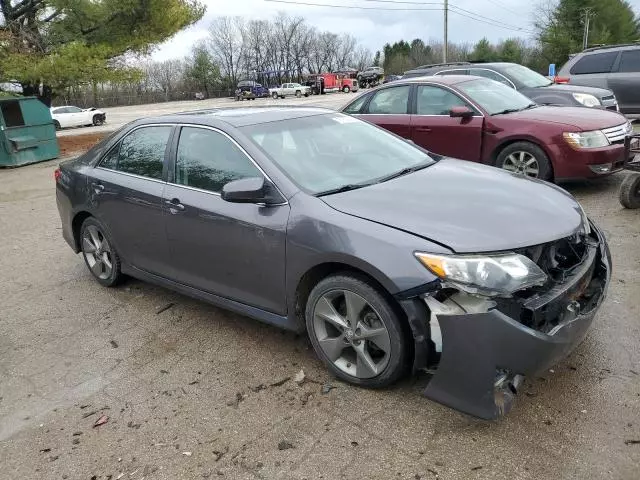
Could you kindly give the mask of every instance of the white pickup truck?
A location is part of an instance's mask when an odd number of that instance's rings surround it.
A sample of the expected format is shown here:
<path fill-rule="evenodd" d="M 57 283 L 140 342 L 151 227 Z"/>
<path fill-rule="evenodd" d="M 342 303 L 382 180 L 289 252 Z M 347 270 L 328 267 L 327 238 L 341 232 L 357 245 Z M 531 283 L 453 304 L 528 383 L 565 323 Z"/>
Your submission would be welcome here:
<path fill-rule="evenodd" d="M 277 99 L 278 97 L 283 98 L 287 96 L 294 96 L 299 97 L 303 96 L 308 97 L 311 93 L 311 87 L 307 86 L 300 85 L 299 83 L 286 83 L 278 87 L 269 89 L 269 92 L 272 98 Z"/>

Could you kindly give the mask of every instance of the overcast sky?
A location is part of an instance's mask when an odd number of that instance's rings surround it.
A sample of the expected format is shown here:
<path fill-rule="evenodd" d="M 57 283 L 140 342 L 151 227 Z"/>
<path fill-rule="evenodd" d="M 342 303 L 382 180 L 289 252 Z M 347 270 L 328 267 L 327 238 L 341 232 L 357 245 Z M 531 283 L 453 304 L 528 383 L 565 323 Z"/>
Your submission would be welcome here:
<path fill-rule="evenodd" d="M 331 8 L 268 2 L 264 0 L 201 0 L 208 8 L 203 19 L 191 28 L 181 32 L 157 49 L 153 55 L 154 59 L 161 60 L 186 56 L 197 41 L 206 36 L 206 28 L 216 16 L 242 16 L 248 19 L 258 18 L 263 19 L 272 17 L 279 11 L 306 18 L 307 22 L 321 30 L 328 30 L 336 33 L 347 32 L 353 35 L 364 45 L 373 51 L 380 49 L 385 43 L 416 38 L 443 40 L 443 21 L 442 0 L 386 0 L 377 2 L 370 0 L 289 0 L 310 3 L 368 7 L 364 9 Z M 493 41 L 513 37 L 530 38 L 533 27 L 535 6 L 540 4 L 541 0 L 450 0 L 449 27 L 449 42 L 475 42 L 484 36 Z M 640 0 L 630 0 L 636 11 L 640 13 Z M 470 18 L 471 14 L 475 14 L 475 20 Z M 386 9 L 406 9 L 391 11 Z"/>

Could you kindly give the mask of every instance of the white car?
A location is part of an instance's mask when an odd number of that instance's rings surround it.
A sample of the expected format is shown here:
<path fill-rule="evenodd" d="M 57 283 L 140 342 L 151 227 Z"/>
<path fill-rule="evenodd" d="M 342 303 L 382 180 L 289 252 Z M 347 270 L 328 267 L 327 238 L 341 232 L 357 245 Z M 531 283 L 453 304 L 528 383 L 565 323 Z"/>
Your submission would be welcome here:
<path fill-rule="evenodd" d="M 94 125 L 102 125 L 106 120 L 106 114 L 102 111 L 95 108 L 84 109 L 74 106 L 64 106 L 60 107 L 52 107 L 50 110 L 53 121 L 56 129 L 81 126 Z"/>
<path fill-rule="evenodd" d="M 269 89 L 269 92 L 273 99 L 277 99 L 278 97 L 283 98 L 287 96 L 293 96 L 300 97 L 303 95 L 307 98 L 311 93 L 311 87 L 302 85 L 298 83 L 286 83 L 278 87 Z"/>

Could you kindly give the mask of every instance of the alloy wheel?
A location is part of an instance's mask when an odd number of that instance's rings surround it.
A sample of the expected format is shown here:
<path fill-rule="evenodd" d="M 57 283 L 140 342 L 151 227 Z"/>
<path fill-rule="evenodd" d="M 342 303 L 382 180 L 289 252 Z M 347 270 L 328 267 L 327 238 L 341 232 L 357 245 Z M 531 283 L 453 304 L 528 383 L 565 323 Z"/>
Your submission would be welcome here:
<path fill-rule="evenodd" d="M 512 153 L 505 158 L 502 168 L 511 172 L 531 177 L 537 178 L 539 175 L 540 167 L 538 161 L 531 153 L 524 151 L 518 151 Z"/>
<path fill-rule="evenodd" d="M 313 320 L 314 332 L 319 345 L 326 357 L 340 370 L 350 375 L 361 379 L 374 377 L 383 372 L 389 361 L 391 346 L 390 335 L 379 315 L 371 305 L 361 296 L 348 290 L 333 290 L 324 294 L 315 305 L 313 313 Z"/>
<path fill-rule="evenodd" d="M 94 225 L 90 225 L 85 229 L 82 241 L 82 250 L 88 265 L 93 274 L 97 277 L 104 280 L 108 279 L 112 275 L 113 269 L 112 252 L 111 247 L 107 239 L 98 227 Z"/>

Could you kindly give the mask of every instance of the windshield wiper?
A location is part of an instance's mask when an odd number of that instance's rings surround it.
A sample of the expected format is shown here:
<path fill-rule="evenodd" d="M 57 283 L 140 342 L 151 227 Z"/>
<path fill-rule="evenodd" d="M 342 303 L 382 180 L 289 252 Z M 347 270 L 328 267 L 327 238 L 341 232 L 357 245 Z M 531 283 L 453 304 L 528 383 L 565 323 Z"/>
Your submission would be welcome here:
<path fill-rule="evenodd" d="M 317 197 L 345 192 L 369 186 L 377 182 L 364 182 L 366 183 L 350 184 L 342 185 L 342 186 L 327 190 L 316 193 L 315 196 Z"/>
<path fill-rule="evenodd" d="M 523 110 L 518 108 L 517 109 L 513 109 L 513 108 L 511 109 L 507 109 L 491 114 L 494 115 L 498 115 L 512 113 L 517 112 Z"/>
<path fill-rule="evenodd" d="M 498 115 L 512 113 L 521 111 L 533 108 L 539 106 L 535 103 L 531 103 L 526 106 L 522 108 L 517 108 L 507 109 L 491 114 L 494 115 Z"/>
<path fill-rule="evenodd" d="M 401 170 L 381 178 L 374 183 L 380 183 L 385 182 L 416 171 L 423 169 L 432 164 L 432 162 L 425 162 L 411 167 L 407 167 Z"/>

